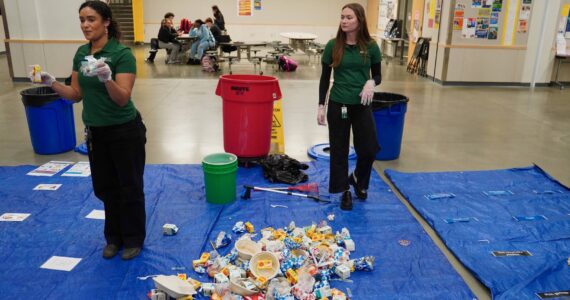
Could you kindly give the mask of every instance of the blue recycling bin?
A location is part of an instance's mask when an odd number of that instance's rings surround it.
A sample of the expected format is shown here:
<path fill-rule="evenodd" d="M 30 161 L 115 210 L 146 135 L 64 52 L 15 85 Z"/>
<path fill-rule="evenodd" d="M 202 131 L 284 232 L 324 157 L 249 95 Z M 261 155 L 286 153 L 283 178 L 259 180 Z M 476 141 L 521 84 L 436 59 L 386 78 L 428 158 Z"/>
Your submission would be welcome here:
<path fill-rule="evenodd" d="M 35 153 L 40 154 L 54 154 L 66 152 L 74 149 L 76 143 L 75 128 L 72 101 L 63 99 L 49 87 L 36 87 L 21 91 L 22 101 L 25 107 L 26 116 L 32 144 Z"/>
<path fill-rule="evenodd" d="M 377 137 L 381 149 L 376 155 L 376 160 L 392 160 L 397 159 L 400 155 L 404 127 L 405 115 L 407 108 L 407 103 L 409 100 L 406 96 L 398 94 L 378 92 L 374 94 L 372 105 L 373 113 L 376 125 Z"/>

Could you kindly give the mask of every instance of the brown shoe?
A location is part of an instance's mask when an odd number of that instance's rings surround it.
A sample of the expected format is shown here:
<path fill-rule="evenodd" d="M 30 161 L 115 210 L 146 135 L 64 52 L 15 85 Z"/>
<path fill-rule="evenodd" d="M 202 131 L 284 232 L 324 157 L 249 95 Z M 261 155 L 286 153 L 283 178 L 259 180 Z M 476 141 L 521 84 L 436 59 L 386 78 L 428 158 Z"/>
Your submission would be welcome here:
<path fill-rule="evenodd" d="M 108 244 L 104 247 L 103 252 L 103 258 L 108 259 L 110 259 L 114 257 L 118 252 L 120 248 L 120 247 L 114 244 Z"/>
<path fill-rule="evenodd" d="M 131 248 L 125 248 L 122 254 L 121 258 L 124 260 L 129 260 L 134 258 L 140 254 L 141 248 L 142 247 L 135 247 Z"/>

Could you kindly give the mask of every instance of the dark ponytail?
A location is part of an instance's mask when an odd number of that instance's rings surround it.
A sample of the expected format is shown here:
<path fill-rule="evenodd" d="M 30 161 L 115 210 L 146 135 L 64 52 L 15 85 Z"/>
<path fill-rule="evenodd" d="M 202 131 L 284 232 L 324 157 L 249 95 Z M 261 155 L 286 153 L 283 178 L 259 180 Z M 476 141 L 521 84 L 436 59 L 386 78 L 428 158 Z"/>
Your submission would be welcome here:
<path fill-rule="evenodd" d="M 105 2 L 101 1 L 86 1 L 79 7 L 79 13 L 83 8 L 88 7 L 94 10 L 101 16 L 103 21 L 109 21 L 109 25 L 107 28 L 108 34 L 108 38 L 112 38 L 120 40 L 121 34 L 117 21 L 113 19 L 112 12 L 110 8 Z"/>

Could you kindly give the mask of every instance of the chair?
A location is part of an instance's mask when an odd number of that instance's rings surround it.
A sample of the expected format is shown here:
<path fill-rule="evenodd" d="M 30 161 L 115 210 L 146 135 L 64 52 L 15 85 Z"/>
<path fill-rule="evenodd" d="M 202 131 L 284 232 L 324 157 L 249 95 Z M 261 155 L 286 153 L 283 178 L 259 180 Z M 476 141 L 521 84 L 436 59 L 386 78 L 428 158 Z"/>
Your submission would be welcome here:
<path fill-rule="evenodd" d="M 231 65 L 239 60 L 237 56 L 232 56 L 231 53 L 235 51 L 239 51 L 237 47 L 233 45 L 219 45 L 219 43 L 230 43 L 232 38 L 228 35 L 220 35 L 217 40 L 221 58 L 219 61 L 223 61 L 228 60 L 229 70 L 229 74 L 232 74 L 231 67 Z M 228 54 L 226 55 L 228 56 L 224 56 L 224 53 Z"/>
<path fill-rule="evenodd" d="M 306 51 L 306 52 L 309 57 L 309 61 L 311 61 L 311 56 L 314 56 L 316 61 L 318 62 L 324 51 L 324 45 L 317 43 L 313 41 L 311 41 L 308 43 L 308 47 Z"/>

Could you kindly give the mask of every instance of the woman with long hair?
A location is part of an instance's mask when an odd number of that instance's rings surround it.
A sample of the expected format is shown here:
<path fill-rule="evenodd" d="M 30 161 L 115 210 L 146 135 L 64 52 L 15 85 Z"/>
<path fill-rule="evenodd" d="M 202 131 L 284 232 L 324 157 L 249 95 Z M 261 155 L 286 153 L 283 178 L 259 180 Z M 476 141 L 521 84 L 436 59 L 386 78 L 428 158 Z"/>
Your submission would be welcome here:
<path fill-rule="evenodd" d="M 104 234 L 107 243 L 102 252 L 104 258 L 109 259 L 113 257 L 123 248 L 122 259 L 128 260 L 138 256 L 143 246 L 146 232 L 145 196 L 143 190 L 143 178 L 145 163 L 146 128 L 139 113 L 132 102 L 131 97 L 136 75 L 136 60 L 130 49 L 119 42 L 121 34 L 108 5 L 101 1 L 86 1 L 79 7 L 79 17 L 83 34 L 89 42 L 79 47 L 73 60 L 73 69 L 70 87 L 60 83 L 49 73 L 42 73 L 42 82 L 47 85 L 64 98 L 83 102 L 82 118 L 86 128 L 86 136 L 93 188 L 96 196 L 103 202 L 105 210 L 105 221 Z M 93 58 L 99 61 L 93 63 Z"/>
<path fill-rule="evenodd" d="M 378 45 L 371 37 L 368 31 L 364 8 L 359 3 L 351 3 L 342 7 L 340 24 L 335 38 L 328 42 L 322 55 L 322 71 L 319 88 L 319 105 L 317 119 L 318 124 L 325 126 L 325 112 L 329 127 L 330 157 L 329 193 L 342 193 L 340 207 L 344 210 L 351 210 L 353 204 L 349 185 L 353 186 L 355 194 L 359 199 L 364 200 L 368 197 L 367 192 L 373 163 L 377 152 L 380 148 L 377 141 L 376 129 L 371 107 L 375 86 L 379 85 L 381 81 L 380 65 L 381 55 Z M 348 158 L 351 128 L 352 128 L 354 145 L 357 156 L 356 168 L 349 174 Z M 328 108 L 325 102 L 327 95 L 332 70 L 334 70 L 334 82 L 329 95 Z"/>
<path fill-rule="evenodd" d="M 212 10 L 214 18 L 214 24 L 223 31 L 225 31 L 226 30 L 225 25 L 224 17 L 217 5 L 213 5 L 212 8 Z"/>

